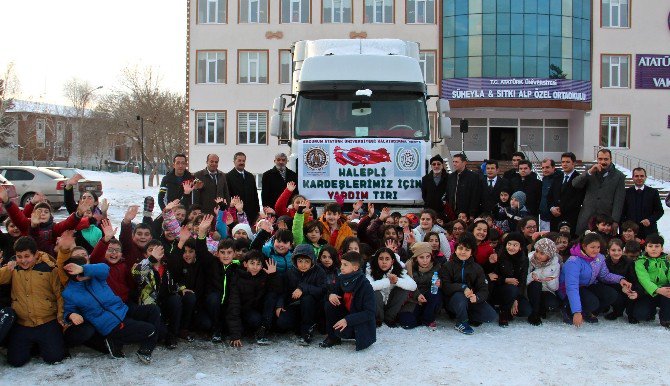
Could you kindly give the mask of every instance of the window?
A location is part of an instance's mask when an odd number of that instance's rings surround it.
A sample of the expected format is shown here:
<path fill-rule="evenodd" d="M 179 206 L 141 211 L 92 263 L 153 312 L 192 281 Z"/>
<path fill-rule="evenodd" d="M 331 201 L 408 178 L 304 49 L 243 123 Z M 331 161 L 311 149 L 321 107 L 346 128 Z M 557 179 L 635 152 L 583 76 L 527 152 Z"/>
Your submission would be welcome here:
<path fill-rule="evenodd" d="M 37 119 L 36 122 L 36 146 L 39 148 L 44 148 L 45 146 L 46 128 L 46 121 L 43 119 Z"/>
<path fill-rule="evenodd" d="M 279 71 L 279 84 L 290 84 L 291 82 L 292 62 L 292 58 L 290 50 L 280 50 L 279 53 L 280 66 Z"/>
<path fill-rule="evenodd" d="M 434 0 L 407 0 L 406 7 L 406 23 L 411 24 L 435 24 L 435 5 Z"/>
<path fill-rule="evenodd" d="M 290 138 L 291 128 L 291 112 L 289 111 L 283 111 L 281 115 L 282 122 L 280 134 L 278 138 L 280 140 L 287 140 Z"/>
<path fill-rule="evenodd" d="M 227 0 L 198 0 L 198 24 L 219 24 L 227 22 Z"/>
<path fill-rule="evenodd" d="M 33 180 L 35 176 L 31 173 L 27 171 L 18 169 L 8 169 L 5 173 L 5 177 L 7 180 L 14 181 L 26 181 Z"/>
<path fill-rule="evenodd" d="M 323 0 L 322 3 L 323 8 L 322 11 L 322 23 L 352 23 L 352 0 Z"/>
<path fill-rule="evenodd" d="M 310 2 L 312 0 L 281 0 L 281 23 L 308 23 L 311 21 Z"/>
<path fill-rule="evenodd" d="M 268 0 L 240 0 L 239 13 L 239 23 L 268 23 Z"/>
<path fill-rule="evenodd" d="M 389 23 L 389 24 L 394 22 L 394 5 L 393 0 L 365 0 L 365 13 L 364 22 L 367 23 Z"/>
<path fill-rule="evenodd" d="M 424 80 L 426 84 L 435 84 L 435 65 L 436 61 L 435 59 L 436 55 L 434 51 L 421 51 L 419 55 L 419 59 L 422 72 L 424 76 Z"/>
<path fill-rule="evenodd" d="M 56 142 L 59 144 L 64 144 L 65 140 L 65 131 L 63 122 L 57 122 L 56 127 Z"/>
<path fill-rule="evenodd" d="M 601 87 L 606 88 L 629 88 L 629 55 L 602 55 L 601 78 Z"/>
<path fill-rule="evenodd" d="M 601 116 L 600 135 L 600 145 L 609 148 L 628 148 L 629 128 L 629 124 L 630 116 Z"/>
<path fill-rule="evenodd" d="M 629 0 L 602 0 L 601 17 L 601 26 L 607 28 L 626 28 L 630 27 L 629 18 Z"/>
<path fill-rule="evenodd" d="M 225 144 L 226 128 L 226 112 L 197 112 L 197 144 Z"/>
<path fill-rule="evenodd" d="M 238 83 L 243 84 L 268 84 L 268 55 L 267 51 L 239 51 L 239 67 L 238 71 L 239 77 Z"/>
<path fill-rule="evenodd" d="M 237 122 L 238 134 L 238 144 L 267 144 L 267 112 L 238 112 Z"/>
<path fill-rule="evenodd" d="M 197 51 L 197 70 L 196 83 L 226 83 L 227 79 L 226 73 L 227 69 L 226 64 L 226 56 L 227 52 L 225 51 Z"/>

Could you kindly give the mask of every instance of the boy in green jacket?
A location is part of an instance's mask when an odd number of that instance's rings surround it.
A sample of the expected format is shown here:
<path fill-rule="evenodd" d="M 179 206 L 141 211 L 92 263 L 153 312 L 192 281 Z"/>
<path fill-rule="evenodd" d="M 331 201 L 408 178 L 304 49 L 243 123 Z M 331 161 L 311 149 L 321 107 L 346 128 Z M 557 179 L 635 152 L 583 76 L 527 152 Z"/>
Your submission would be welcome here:
<path fill-rule="evenodd" d="M 659 319 L 662 326 L 670 329 L 670 261 L 667 254 L 663 253 L 663 248 L 664 240 L 659 234 L 648 235 L 646 241 L 645 252 L 635 263 L 635 270 L 638 280 L 644 291 L 640 291 L 640 295 L 634 305 L 633 312 L 633 316 L 639 320 L 653 320 L 658 306 L 659 310 Z"/>

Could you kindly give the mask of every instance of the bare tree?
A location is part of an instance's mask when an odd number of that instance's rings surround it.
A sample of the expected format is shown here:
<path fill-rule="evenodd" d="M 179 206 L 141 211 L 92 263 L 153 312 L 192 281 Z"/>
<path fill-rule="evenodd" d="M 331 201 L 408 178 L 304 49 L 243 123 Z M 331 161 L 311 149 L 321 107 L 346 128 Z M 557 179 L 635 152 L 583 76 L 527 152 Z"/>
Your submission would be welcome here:
<path fill-rule="evenodd" d="M 6 111 L 12 109 L 14 105 L 14 96 L 18 94 L 20 85 L 14 70 L 14 63 L 10 62 L 7 67 L 0 80 L 0 147 L 4 148 L 10 145 L 10 141 L 14 134 L 13 126 L 14 122 L 14 117 L 10 114 L 6 114 Z"/>
<path fill-rule="evenodd" d="M 140 124 L 136 117 L 141 116 L 144 120 L 144 144 L 143 148 L 146 165 L 151 172 L 151 176 L 156 175 L 159 164 L 170 165 L 174 154 L 183 152 L 186 146 L 183 130 L 185 117 L 185 100 L 183 95 L 161 88 L 159 76 L 150 68 L 139 69 L 135 67 L 125 69 L 122 74 L 121 81 L 121 89 L 115 90 L 101 99 L 95 111 L 110 120 L 110 126 L 116 133 L 131 139 L 134 145 L 135 154 L 140 155 L 140 145 L 142 138 Z M 149 178 L 149 186 L 152 186 L 153 179 Z M 137 162 L 142 157 L 137 156 Z"/>
<path fill-rule="evenodd" d="M 75 150 L 80 164 L 86 159 L 92 159 L 100 163 L 98 155 L 106 150 L 107 144 L 107 136 L 99 131 L 100 127 L 93 122 L 91 111 L 87 110 L 87 107 L 90 103 L 95 102 L 96 96 L 93 92 L 103 87 L 92 87 L 89 82 L 73 77 L 64 84 L 63 89 L 63 94 L 75 109 L 76 115 L 76 126 L 73 133 L 74 134 Z"/>

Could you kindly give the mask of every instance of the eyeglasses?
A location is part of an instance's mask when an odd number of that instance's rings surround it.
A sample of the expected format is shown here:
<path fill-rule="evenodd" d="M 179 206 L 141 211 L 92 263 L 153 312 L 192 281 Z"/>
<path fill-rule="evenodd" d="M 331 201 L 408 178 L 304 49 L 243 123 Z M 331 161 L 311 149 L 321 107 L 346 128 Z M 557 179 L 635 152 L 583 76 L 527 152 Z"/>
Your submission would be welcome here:
<path fill-rule="evenodd" d="M 524 228 L 526 229 L 537 229 L 537 226 L 533 225 L 529 225 Z"/>
<path fill-rule="evenodd" d="M 119 248 L 109 248 L 106 250 L 110 253 L 120 253 L 121 251 L 121 249 Z"/>

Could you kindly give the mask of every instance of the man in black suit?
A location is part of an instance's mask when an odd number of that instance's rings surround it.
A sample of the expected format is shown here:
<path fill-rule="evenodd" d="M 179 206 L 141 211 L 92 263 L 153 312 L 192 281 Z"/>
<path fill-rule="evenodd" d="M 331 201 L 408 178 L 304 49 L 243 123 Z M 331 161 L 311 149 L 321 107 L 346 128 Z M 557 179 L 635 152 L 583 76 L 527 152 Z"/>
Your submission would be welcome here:
<path fill-rule="evenodd" d="M 230 204 L 230 196 L 226 179 L 226 175 L 222 171 L 218 170 L 219 158 L 216 154 L 207 154 L 206 167 L 194 174 L 195 178 L 201 181 L 200 188 L 196 188 L 193 192 L 193 198 L 194 204 L 199 204 L 202 208 L 202 212 L 212 214 L 216 205 L 215 199 L 219 197 L 225 199 L 227 204 Z"/>
<path fill-rule="evenodd" d="M 472 219 L 480 214 L 481 181 L 479 175 L 467 169 L 467 157 L 460 153 L 453 156 L 452 163 L 454 170 L 448 177 L 447 188 L 447 199 L 457 216 L 461 213 L 465 213 L 468 218 Z"/>
<path fill-rule="evenodd" d="M 503 178 L 504 178 L 514 184 L 519 180 L 518 166 L 520 161 L 525 160 L 525 156 L 523 152 L 514 152 L 512 155 L 513 168 L 507 171 L 503 174 Z"/>
<path fill-rule="evenodd" d="M 563 173 L 561 177 L 553 180 L 547 199 L 551 214 L 550 227 L 551 231 L 558 231 L 560 223 L 564 221 L 569 222 L 573 235 L 576 231 L 576 225 L 584 197 L 584 191 L 573 186 L 572 181 L 580 174 L 575 170 L 576 156 L 571 152 L 566 152 L 561 155 L 561 165 Z"/>
<path fill-rule="evenodd" d="M 429 208 L 435 210 L 441 217 L 445 212 L 445 205 L 444 198 L 447 187 L 448 174 L 444 167 L 444 160 L 439 154 L 432 157 L 430 160 L 431 171 L 422 178 L 421 190 L 425 208 Z"/>
<path fill-rule="evenodd" d="M 633 181 L 635 185 L 626 189 L 624 205 L 621 221 L 630 220 L 640 225 L 640 229 L 637 236 L 642 239 L 653 233 L 658 233 L 657 222 L 664 214 L 664 210 L 662 207 L 658 190 L 649 186 L 645 185 L 647 176 L 644 168 L 638 167 L 633 170 Z"/>
<path fill-rule="evenodd" d="M 287 182 L 293 182 L 298 184 L 298 178 L 297 173 L 291 170 L 286 167 L 288 159 L 285 153 L 278 153 L 274 160 L 275 166 L 262 174 L 262 191 L 261 195 L 263 208 L 267 206 L 274 209 L 277 200 L 286 187 Z M 298 194 L 298 186 L 292 194 Z"/>
<path fill-rule="evenodd" d="M 245 170 L 246 156 L 243 152 L 237 152 L 234 156 L 234 168 L 229 171 L 226 175 L 226 179 L 231 197 L 238 196 L 242 199 L 244 205 L 243 210 L 247 217 L 249 224 L 253 226 L 260 212 L 260 207 L 256 183 L 254 175 Z"/>
<path fill-rule="evenodd" d="M 531 216 L 538 216 L 539 212 L 539 208 L 542 190 L 542 182 L 537 178 L 537 174 L 532 169 L 532 163 L 528 160 L 521 160 L 518 165 L 519 173 L 519 178 L 513 183 L 513 191 L 523 191 L 526 195 L 526 207 Z"/>
<path fill-rule="evenodd" d="M 511 196 L 511 182 L 498 176 L 499 165 L 497 160 L 485 160 L 485 165 L 486 173 L 482 190 L 482 212 L 489 213 L 493 212 L 499 200 L 500 192 L 503 191 L 508 192 Z"/>

